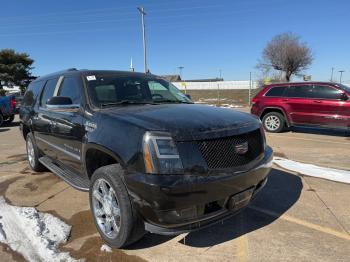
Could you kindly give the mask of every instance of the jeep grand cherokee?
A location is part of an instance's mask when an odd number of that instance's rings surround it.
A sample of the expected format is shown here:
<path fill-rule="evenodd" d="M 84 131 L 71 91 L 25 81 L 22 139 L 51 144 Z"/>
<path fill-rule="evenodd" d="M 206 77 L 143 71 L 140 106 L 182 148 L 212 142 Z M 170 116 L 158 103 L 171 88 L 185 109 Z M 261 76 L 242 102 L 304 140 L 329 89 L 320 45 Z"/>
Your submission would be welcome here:
<path fill-rule="evenodd" d="M 48 169 L 77 189 L 89 192 L 90 204 L 95 224 L 103 239 L 112 247 L 122 247 L 140 239 L 146 231 L 161 234 L 177 234 L 201 228 L 226 219 L 245 207 L 256 194 L 265 184 L 271 167 L 272 149 L 266 145 L 263 128 L 259 119 L 249 114 L 226 109 L 195 104 L 170 83 L 156 76 L 148 74 L 114 71 L 95 71 L 71 69 L 38 78 L 31 83 L 25 95 L 20 113 L 21 129 L 26 142 L 29 166 L 35 171 Z"/>

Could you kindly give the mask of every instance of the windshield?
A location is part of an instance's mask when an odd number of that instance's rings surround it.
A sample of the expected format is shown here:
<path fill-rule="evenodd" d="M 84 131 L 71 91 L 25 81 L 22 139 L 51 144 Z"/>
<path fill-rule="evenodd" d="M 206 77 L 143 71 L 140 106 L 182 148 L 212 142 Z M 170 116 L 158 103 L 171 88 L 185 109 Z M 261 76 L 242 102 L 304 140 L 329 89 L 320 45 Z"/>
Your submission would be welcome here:
<path fill-rule="evenodd" d="M 92 103 L 97 106 L 108 106 L 122 104 L 157 103 L 191 103 L 193 102 L 172 84 L 162 79 L 154 77 L 127 76 L 107 75 L 101 76 L 95 75 L 86 77 L 87 81 L 88 91 Z"/>
<path fill-rule="evenodd" d="M 350 87 L 342 84 L 338 84 L 340 88 L 349 93 L 350 93 Z"/>

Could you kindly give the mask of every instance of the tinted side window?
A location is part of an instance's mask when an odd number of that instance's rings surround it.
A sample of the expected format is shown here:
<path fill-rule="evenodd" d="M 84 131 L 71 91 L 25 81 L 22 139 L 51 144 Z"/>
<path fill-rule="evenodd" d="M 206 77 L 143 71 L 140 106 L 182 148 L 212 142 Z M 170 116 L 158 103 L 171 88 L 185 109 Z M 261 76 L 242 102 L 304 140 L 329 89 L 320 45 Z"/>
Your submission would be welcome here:
<path fill-rule="evenodd" d="M 46 107 L 46 104 L 47 100 L 53 96 L 54 92 L 58 79 L 59 78 L 54 78 L 56 79 L 51 79 L 46 82 L 43 93 L 42 94 L 41 99 L 40 106 L 45 107 Z"/>
<path fill-rule="evenodd" d="M 65 77 L 63 80 L 63 82 L 59 90 L 58 96 L 68 97 L 72 99 L 73 104 L 80 104 L 81 98 L 80 80 L 74 77 Z"/>
<path fill-rule="evenodd" d="M 44 83 L 44 81 L 40 81 L 38 82 L 34 82 L 29 85 L 27 90 L 23 98 L 22 103 L 23 106 L 33 106 L 35 103 L 36 99 L 41 91 L 41 89 Z"/>
<path fill-rule="evenodd" d="M 286 87 L 287 86 L 278 86 L 276 87 L 272 87 L 265 95 L 265 96 L 270 97 L 282 97 L 285 91 Z"/>
<path fill-rule="evenodd" d="M 312 98 L 313 86 L 309 85 L 300 85 L 298 86 L 291 86 L 287 88 L 286 93 L 286 97 L 297 98 Z"/>
<path fill-rule="evenodd" d="M 314 88 L 313 96 L 314 98 L 323 99 L 332 99 L 334 100 L 341 99 L 341 94 L 343 93 L 339 90 L 328 86 L 324 86 L 318 85 L 320 86 L 315 85 Z"/>

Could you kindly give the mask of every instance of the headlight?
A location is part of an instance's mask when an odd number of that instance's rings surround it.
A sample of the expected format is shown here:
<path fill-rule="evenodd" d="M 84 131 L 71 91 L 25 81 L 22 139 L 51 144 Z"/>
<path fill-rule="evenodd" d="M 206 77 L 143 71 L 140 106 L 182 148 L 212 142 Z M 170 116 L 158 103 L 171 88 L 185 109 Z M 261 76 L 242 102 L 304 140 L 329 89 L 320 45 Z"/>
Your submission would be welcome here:
<path fill-rule="evenodd" d="M 143 154 L 145 166 L 146 173 L 153 174 L 174 174 L 183 172 L 183 166 L 176 146 L 170 134 L 161 132 L 146 132 L 143 138 Z"/>
<path fill-rule="evenodd" d="M 265 131 L 262 125 L 261 124 L 260 129 L 261 136 L 263 140 L 263 148 L 265 151 L 266 147 L 266 138 Z"/>

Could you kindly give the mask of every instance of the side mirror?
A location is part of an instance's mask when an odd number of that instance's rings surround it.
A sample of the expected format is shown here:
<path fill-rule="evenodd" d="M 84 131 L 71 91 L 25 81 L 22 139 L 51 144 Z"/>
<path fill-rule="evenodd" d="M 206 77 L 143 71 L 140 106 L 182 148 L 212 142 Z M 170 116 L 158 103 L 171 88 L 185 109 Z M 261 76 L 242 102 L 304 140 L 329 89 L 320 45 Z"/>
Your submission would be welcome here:
<path fill-rule="evenodd" d="M 347 101 L 349 98 L 347 94 L 346 93 L 342 93 L 340 99 L 343 101 Z"/>
<path fill-rule="evenodd" d="M 71 99 L 72 98 L 67 97 L 55 96 L 47 100 L 46 104 L 52 106 L 59 106 L 68 105 L 72 105 L 73 103 Z"/>

